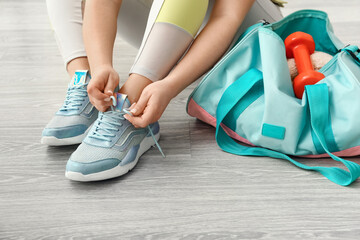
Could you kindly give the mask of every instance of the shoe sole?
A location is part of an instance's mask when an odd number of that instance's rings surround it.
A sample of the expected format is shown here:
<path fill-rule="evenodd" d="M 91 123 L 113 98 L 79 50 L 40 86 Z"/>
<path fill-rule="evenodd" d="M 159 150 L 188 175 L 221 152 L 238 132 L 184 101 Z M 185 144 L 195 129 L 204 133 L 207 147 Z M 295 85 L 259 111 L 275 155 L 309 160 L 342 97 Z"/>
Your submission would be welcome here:
<path fill-rule="evenodd" d="M 44 144 L 50 146 L 64 146 L 71 145 L 80 144 L 86 136 L 92 126 L 92 124 L 91 124 L 86 131 L 82 134 L 74 137 L 61 139 L 57 138 L 53 136 L 43 136 L 41 139 L 41 144 Z"/>
<path fill-rule="evenodd" d="M 97 181 L 109 179 L 122 176 L 130 171 L 135 167 L 138 162 L 139 158 L 148 150 L 153 146 L 155 145 L 155 143 L 153 139 L 150 135 L 149 137 L 145 137 L 145 138 L 140 144 L 140 146 L 134 161 L 126 165 L 121 166 L 119 165 L 111 169 L 104 171 L 96 173 L 84 175 L 84 174 L 78 172 L 66 171 L 65 173 L 65 177 L 71 180 L 75 181 L 86 182 L 93 181 Z M 155 135 L 156 140 L 158 141 L 160 137 L 160 133 L 159 133 Z"/>

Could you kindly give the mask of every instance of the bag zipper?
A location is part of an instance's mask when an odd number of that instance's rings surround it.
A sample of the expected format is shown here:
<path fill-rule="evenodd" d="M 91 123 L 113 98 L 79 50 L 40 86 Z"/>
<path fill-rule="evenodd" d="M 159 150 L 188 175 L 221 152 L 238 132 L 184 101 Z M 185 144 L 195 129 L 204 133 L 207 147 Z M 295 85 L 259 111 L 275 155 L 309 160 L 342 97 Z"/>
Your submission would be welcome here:
<path fill-rule="evenodd" d="M 355 53 L 349 49 L 346 48 L 351 45 L 347 45 L 341 49 L 338 50 L 338 51 L 329 62 L 322 67 L 322 68 L 318 71 L 323 73 L 328 70 L 331 65 L 341 56 L 344 54 L 349 54 L 355 61 L 359 66 L 360 64 L 360 60 L 356 55 Z M 360 49 L 356 49 L 358 50 L 354 51 L 360 53 Z"/>
<path fill-rule="evenodd" d="M 355 61 L 359 66 L 360 64 L 360 58 L 357 57 L 354 52 L 349 49 L 341 49 L 341 51 L 343 51 L 349 54 Z M 358 50 L 354 51 L 359 53 L 360 52 L 359 48 Z"/>

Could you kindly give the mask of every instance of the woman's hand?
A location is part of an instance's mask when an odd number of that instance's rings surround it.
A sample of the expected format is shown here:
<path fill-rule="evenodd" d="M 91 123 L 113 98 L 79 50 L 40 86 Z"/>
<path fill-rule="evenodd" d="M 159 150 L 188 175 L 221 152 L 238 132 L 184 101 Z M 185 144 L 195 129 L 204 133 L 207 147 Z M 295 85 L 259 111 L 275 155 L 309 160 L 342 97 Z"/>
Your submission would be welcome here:
<path fill-rule="evenodd" d="M 112 66 L 101 66 L 96 69 L 92 73 L 92 78 L 87 88 L 88 93 L 90 102 L 96 107 L 99 111 L 104 112 L 106 111 L 108 107 L 112 105 L 112 102 L 109 96 L 113 96 L 115 88 L 119 85 L 119 77 L 118 73 L 114 70 Z"/>
<path fill-rule="evenodd" d="M 176 96 L 176 92 L 174 91 L 172 87 L 166 79 L 149 84 L 149 85 L 144 88 L 137 103 L 134 103 L 130 108 L 131 112 L 133 116 L 127 115 L 123 116 L 128 120 L 137 128 L 143 128 L 159 120 L 172 98 Z"/>

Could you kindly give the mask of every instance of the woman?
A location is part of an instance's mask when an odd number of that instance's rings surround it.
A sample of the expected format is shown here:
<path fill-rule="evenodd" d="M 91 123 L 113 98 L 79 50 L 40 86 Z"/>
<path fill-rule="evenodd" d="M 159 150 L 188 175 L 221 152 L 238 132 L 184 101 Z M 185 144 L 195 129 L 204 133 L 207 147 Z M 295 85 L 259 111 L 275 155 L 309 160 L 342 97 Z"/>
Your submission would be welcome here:
<path fill-rule="evenodd" d="M 159 140 L 159 126 L 158 121 L 171 99 L 206 72 L 216 63 L 238 37 L 246 28 L 262 19 L 269 21 L 277 21 L 282 17 L 278 7 L 268 0 L 121 0 L 87 0 L 83 12 L 80 1 L 64 0 L 47 0 L 49 14 L 56 37 L 69 74 L 72 78 L 64 104 L 45 128 L 43 132 L 42 142 L 51 145 L 64 145 L 81 143 L 76 151 L 71 155 L 66 168 L 66 176 L 70 179 L 80 181 L 90 181 L 107 179 L 123 175 L 133 168 L 141 155 Z M 118 91 L 119 77 L 112 64 L 113 45 L 117 31 L 124 40 L 139 48 L 138 55 L 125 82 Z M 90 82 L 90 69 L 92 77 Z"/>

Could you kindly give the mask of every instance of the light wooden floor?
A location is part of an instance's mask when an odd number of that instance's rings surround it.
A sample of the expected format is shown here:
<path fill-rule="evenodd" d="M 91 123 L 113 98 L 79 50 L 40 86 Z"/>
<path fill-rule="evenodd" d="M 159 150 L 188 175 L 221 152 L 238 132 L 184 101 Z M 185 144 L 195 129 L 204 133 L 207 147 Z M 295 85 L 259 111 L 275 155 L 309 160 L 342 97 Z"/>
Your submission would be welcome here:
<path fill-rule="evenodd" d="M 144 155 L 136 168 L 128 175 L 112 180 L 93 183 L 83 183 L 71 182 L 64 177 L 64 170 L 67 159 L 76 147 L 47 147 L 39 143 L 42 129 L 63 101 L 68 80 L 47 17 L 45 1 L 37 0 L 0 0 L 0 147 L 0 239 L 9 239 L 185 239 L 360 239 L 360 181 L 347 188 L 336 185 L 316 173 L 303 171 L 284 161 L 273 159 L 234 156 L 220 151 L 214 139 L 214 129 L 188 116 L 185 111 L 185 103 L 194 85 L 185 91 L 172 102 L 161 120 L 162 134 L 161 145 L 168 157 L 164 160 L 155 148 Z M 335 31 L 344 42 L 360 45 L 360 0 L 341 1 L 337 0 L 290 0 L 284 11 L 284 15 L 305 7 L 326 10 L 330 15 Z M 123 81 L 137 51 L 118 39 L 116 43 L 115 65 Z M 312 164 L 330 165 L 330 160 L 308 161 Z"/>

